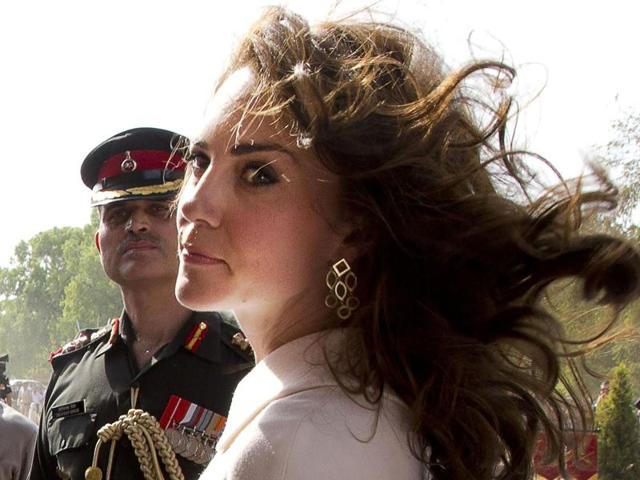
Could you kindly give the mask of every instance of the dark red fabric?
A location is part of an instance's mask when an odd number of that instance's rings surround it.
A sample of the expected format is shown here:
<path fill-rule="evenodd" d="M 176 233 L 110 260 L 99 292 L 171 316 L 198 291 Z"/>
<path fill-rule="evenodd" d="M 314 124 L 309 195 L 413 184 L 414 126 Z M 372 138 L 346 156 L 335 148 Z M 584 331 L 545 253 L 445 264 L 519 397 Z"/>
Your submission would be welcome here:
<path fill-rule="evenodd" d="M 560 474 L 560 470 L 557 463 L 546 464 L 542 463 L 546 454 L 547 444 L 546 437 L 544 434 L 540 434 L 536 443 L 536 450 L 534 456 L 534 466 L 536 474 L 543 477 L 548 480 L 555 480 Z"/>
<path fill-rule="evenodd" d="M 581 434 L 581 445 L 577 448 L 570 448 L 567 453 L 567 469 L 570 474 L 572 479 L 579 480 L 588 480 L 594 477 L 597 473 L 597 434 L 592 432 Z M 534 457 L 535 473 L 549 480 L 553 480 L 559 478 L 560 472 L 559 466 L 555 463 L 547 464 L 542 464 L 546 450 L 546 436 L 540 435 L 537 441 L 536 450 Z"/>
<path fill-rule="evenodd" d="M 164 169 L 171 170 L 184 170 L 186 164 L 181 156 L 177 154 L 172 155 L 168 152 L 155 150 L 133 150 L 128 152 L 130 156 L 136 163 L 135 171 L 154 170 L 160 170 Z M 98 183 L 104 179 L 123 174 L 122 163 L 127 157 L 126 152 L 122 152 L 107 159 L 102 165 L 98 174 Z"/>
<path fill-rule="evenodd" d="M 174 416 L 179 402 L 181 398 L 175 395 L 171 395 L 170 399 L 164 410 L 164 411 L 160 419 L 159 423 L 162 429 L 167 429 L 171 420 Z"/>
<path fill-rule="evenodd" d="M 591 433 L 584 436 L 582 440 L 582 444 L 577 452 L 573 450 L 569 452 L 567 463 L 567 469 L 575 480 L 586 480 L 590 479 L 597 474 L 597 434 Z"/>

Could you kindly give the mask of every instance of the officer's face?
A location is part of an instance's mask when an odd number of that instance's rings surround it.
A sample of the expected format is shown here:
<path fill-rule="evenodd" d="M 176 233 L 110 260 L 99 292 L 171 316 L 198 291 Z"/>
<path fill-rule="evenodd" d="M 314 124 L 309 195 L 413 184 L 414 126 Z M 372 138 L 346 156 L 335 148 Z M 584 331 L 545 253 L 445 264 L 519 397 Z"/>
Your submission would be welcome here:
<path fill-rule="evenodd" d="M 158 282 L 166 281 L 174 283 L 178 265 L 177 254 L 177 234 L 175 222 L 170 213 L 170 203 L 165 200 L 129 200 L 106 205 L 101 209 L 99 230 L 96 234 L 96 244 L 100 253 L 102 264 L 107 275 L 120 286 L 132 286 L 138 283 L 151 281 Z"/>

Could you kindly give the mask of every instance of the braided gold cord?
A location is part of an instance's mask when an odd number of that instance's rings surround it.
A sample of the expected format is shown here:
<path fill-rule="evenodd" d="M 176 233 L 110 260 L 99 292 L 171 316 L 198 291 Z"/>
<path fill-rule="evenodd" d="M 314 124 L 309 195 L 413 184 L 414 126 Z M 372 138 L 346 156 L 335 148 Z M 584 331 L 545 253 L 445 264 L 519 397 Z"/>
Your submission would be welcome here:
<path fill-rule="evenodd" d="M 146 480 L 165 480 L 158 459 L 158 453 L 163 463 L 164 468 L 171 480 L 185 480 L 174 452 L 169 443 L 164 432 L 154 417 L 148 413 L 138 409 L 130 409 L 126 415 L 122 415 L 116 422 L 104 425 L 98 432 L 98 441 L 96 446 L 92 468 L 96 468 L 101 444 L 111 442 L 111 446 L 108 463 L 106 480 L 109 480 L 113 459 L 114 444 L 125 434 L 129 439 L 140 464 L 140 468 Z"/>

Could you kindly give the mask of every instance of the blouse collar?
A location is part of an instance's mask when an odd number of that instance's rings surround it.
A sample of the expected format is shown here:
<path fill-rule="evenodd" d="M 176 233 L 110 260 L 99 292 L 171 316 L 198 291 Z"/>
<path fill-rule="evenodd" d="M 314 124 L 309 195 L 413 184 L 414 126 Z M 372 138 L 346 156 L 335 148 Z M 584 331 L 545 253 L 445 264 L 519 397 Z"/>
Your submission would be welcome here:
<path fill-rule="evenodd" d="M 216 447 L 219 454 L 227 450 L 244 428 L 271 403 L 278 399 L 307 390 L 338 385 L 328 368 L 325 356 L 341 344 L 345 336 L 345 330 L 333 330 L 314 333 L 294 340 L 276 349 L 259 362 L 238 385 L 235 391 L 225 429 Z"/>

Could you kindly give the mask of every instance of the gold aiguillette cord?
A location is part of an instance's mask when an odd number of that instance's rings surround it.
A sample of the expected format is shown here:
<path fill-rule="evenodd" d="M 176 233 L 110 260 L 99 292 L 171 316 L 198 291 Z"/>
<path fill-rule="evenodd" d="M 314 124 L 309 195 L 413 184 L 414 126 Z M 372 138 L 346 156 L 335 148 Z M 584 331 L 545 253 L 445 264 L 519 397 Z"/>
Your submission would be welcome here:
<path fill-rule="evenodd" d="M 98 440 L 95 447 L 92 464 L 85 472 L 85 480 L 103 480 L 102 470 L 97 466 L 101 445 L 111 442 L 108 459 L 106 480 L 110 480 L 116 443 L 125 433 L 129 439 L 140 464 L 145 480 L 165 480 L 158 459 L 159 454 L 170 480 L 185 480 L 174 452 L 157 420 L 148 413 L 136 408 L 139 391 L 139 387 L 131 387 L 131 409 L 114 423 L 104 425 L 98 432 Z"/>

